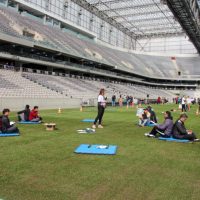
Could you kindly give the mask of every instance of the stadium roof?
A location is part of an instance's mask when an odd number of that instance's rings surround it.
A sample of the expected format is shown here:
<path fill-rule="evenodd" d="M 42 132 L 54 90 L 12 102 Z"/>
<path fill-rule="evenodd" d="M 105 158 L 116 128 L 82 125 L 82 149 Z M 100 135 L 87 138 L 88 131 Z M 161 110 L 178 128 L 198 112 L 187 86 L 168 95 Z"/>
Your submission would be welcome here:
<path fill-rule="evenodd" d="M 131 36 L 136 38 L 168 36 L 171 36 L 183 34 L 184 32 L 180 24 L 176 19 L 166 3 L 166 0 L 72 0 L 81 6 L 89 10 L 101 18 L 113 25 L 120 30 L 121 30 Z"/>

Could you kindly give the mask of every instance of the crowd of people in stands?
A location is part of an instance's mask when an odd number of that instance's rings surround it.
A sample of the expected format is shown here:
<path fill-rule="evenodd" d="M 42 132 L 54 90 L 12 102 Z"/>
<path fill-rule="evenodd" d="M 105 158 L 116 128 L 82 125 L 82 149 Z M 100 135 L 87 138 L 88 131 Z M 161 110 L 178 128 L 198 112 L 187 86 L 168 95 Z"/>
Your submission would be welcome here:
<path fill-rule="evenodd" d="M 10 109 L 6 108 L 5 108 L 2 113 L 2 116 L 0 116 L 0 129 L 1 133 L 9 134 L 10 133 L 19 133 L 19 129 L 16 126 L 15 122 L 11 122 L 9 118 L 10 113 Z M 24 110 L 18 112 L 18 121 L 29 122 L 27 121 L 34 122 L 40 122 L 42 121 L 42 117 L 39 115 L 38 110 L 38 106 L 34 106 L 34 107 L 31 111 L 29 105 L 26 105 Z"/>

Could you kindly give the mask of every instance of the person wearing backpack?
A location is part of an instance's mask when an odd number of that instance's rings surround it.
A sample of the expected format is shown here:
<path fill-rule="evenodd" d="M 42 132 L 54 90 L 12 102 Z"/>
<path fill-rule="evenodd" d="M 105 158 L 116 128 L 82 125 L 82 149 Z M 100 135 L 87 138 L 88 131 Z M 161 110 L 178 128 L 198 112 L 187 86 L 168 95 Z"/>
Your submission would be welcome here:
<path fill-rule="evenodd" d="M 2 124 L 2 128 L 1 129 L 2 133 L 19 133 L 19 130 L 14 124 L 12 125 L 11 126 L 9 118 L 10 110 L 7 108 L 3 110 L 3 114 L 1 120 Z"/>

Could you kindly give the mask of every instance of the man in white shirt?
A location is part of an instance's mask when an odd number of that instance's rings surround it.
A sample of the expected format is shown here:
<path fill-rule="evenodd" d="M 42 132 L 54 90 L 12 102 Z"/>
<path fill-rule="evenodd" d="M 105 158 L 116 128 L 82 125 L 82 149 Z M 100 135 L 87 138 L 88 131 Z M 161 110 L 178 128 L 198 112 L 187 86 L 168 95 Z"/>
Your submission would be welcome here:
<path fill-rule="evenodd" d="M 186 112 L 186 99 L 183 95 L 182 100 L 182 112 Z"/>

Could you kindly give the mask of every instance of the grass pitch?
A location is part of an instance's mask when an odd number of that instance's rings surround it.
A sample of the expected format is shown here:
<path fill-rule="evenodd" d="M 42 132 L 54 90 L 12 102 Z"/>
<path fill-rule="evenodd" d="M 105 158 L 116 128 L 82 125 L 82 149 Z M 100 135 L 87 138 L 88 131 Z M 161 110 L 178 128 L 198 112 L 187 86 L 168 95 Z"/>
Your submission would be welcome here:
<path fill-rule="evenodd" d="M 77 109 L 69 109 L 63 110 L 61 114 L 57 114 L 57 110 L 40 111 L 43 117 L 45 122 L 56 122 L 58 130 L 51 132 L 46 131 L 44 125 L 18 125 L 22 136 L 9 138 L 0 138 L 0 199 L 7 200 L 166 200 L 200 200 L 200 143 L 190 144 L 166 142 L 144 137 L 144 133 L 150 131 L 150 127 L 140 128 L 134 125 L 137 119 L 135 115 L 135 109 L 131 108 L 127 109 L 114 108 L 108 107 L 104 116 L 104 129 L 97 129 L 96 134 L 78 134 L 75 130 L 90 127 L 92 123 L 84 123 L 80 121 L 85 118 L 94 118 L 96 115 L 96 108 L 85 108 L 82 113 Z M 73 153 L 76 147 L 82 143 L 97 144 L 111 144 L 118 145 L 118 149 L 117 154 L 113 156 L 97 155 L 82 155 Z M 193 130 L 200 138 L 200 117 L 195 116 L 196 106 L 193 106 L 186 124 L 186 127 Z M 164 121 L 161 112 L 178 107 L 172 104 L 170 105 L 158 105 L 153 106 L 159 118 L 159 122 Z M 174 119 L 179 117 L 180 112 L 173 113 Z M 15 119 L 14 113 L 11 119 Z"/>

